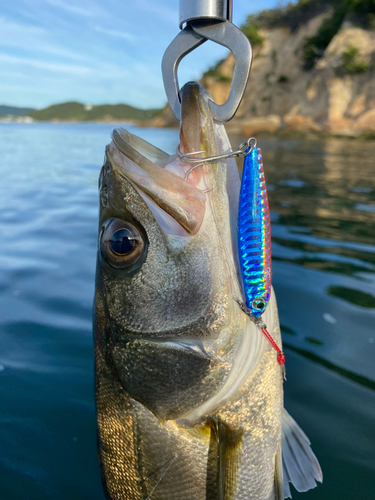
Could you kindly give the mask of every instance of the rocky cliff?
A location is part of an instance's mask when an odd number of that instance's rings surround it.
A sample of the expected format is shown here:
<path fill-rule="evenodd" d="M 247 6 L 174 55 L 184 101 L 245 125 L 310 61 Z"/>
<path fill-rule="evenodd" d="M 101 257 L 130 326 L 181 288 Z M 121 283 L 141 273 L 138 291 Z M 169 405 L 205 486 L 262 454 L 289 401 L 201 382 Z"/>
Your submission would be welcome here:
<path fill-rule="evenodd" d="M 280 129 L 299 131 L 311 131 L 351 136 L 364 135 L 375 135 L 375 30 L 363 27 L 347 19 L 342 22 L 339 29 L 309 70 L 304 63 L 304 51 L 306 51 L 306 40 L 311 40 L 320 32 L 324 22 L 332 16 L 332 6 L 293 28 L 282 26 L 258 30 L 263 42 L 254 47 L 254 56 L 250 79 L 242 102 L 235 118 L 228 125 L 229 129 L 240 131 L 245 135 L 251 135 L 261 131 L 274 132 Z M 202 78 L 202 82 L 218 104 L 225 102 L 229 93 L 231 76 L 233 72 L 234 60 L 232 54 Z M 166 109 L 162 115 L 155 120 L 154 125 L 174 126 L 175 121 L 170 110 Z"/>

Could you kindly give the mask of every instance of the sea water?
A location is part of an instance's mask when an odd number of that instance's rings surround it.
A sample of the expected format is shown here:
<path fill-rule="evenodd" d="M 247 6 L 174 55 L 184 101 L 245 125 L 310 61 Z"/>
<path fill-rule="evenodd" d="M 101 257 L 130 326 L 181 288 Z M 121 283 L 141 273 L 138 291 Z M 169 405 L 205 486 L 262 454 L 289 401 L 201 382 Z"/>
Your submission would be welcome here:
<path fill-rule="evenodd" d="M 94 372 L 91 321 L 97 239 L 98 197 L 97 182 L 112 124 L 14 124 L 0 124 L 0 475 L 0 498 L 6 500 L 104 500 L 97 458 L 93 376 Z M 323 468 L 325 482 L 316 489 L 304 494 L 293 493 L 293 499 L 318 500 L 373 500 L 375 496 L 375 202 L 375 143 L 343 139 L 299 140 L 260 137 L 272 219 L 273 284 L 277 295 L 286 359 L 285 406 L 307 434 Z M 178 141 L 178 130 L 129 127 L 130 130 L 172 154 Z M 232 144 L 235 148 L 244 138 L 235 137 Z"/>

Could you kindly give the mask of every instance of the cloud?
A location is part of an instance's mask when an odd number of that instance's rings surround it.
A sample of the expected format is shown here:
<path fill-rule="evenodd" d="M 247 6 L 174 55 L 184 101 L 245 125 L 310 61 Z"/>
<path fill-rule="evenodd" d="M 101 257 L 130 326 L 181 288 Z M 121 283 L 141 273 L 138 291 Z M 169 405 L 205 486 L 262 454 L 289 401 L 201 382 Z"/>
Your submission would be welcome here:
<path fill-rule="evenodd" d="M 98 32 L 114 37 L 119 38 L 121 38 L 130 42 L 132 42 L 136 40 L 138 38 L 133 35 L 126 32 L 122 32 L 113 30 L 109 30 L 101 27 L 99 26 L 95 26 L 94 29 Z"/>
<path fill-rule="evenodd" d="M 66 48 L 55 45 L 53 41 L 50 40 L 50 34 L 44 29 L 34 25 L 16 23 L 3 17 L 0 17 L 0 46 L 19 48 L 29 51 L 40 52 L 75 60 L 84 60 L 85 58 L 77 53 Z"/>
<path fill-rule="evenodd" d="M 38 59 L 25 58 L 0 54 L 0 62 L 5 63 L 14 64 L 18 65 L 23 66 L 23 65 L 30 66 L 41 69 L 45 69 L 49 71 L 56 72 L 68 73 L 73 75 L 86 75 L 92 72 L 92 69 L 88 67 L 82 66 L 73 65 L 47 62 L 38 60 Z"/>
<path fill-rule="evenodd" d="M 64 1 L 56 0 L 45 0 L 45 2 L 53 6 L 54 7 L 62 9 L 72 14 L 84 17 L 93 18 L 91 17 L 96 17 L 97 14 L 93 9 L 89 8 L 83 8 Z"/>

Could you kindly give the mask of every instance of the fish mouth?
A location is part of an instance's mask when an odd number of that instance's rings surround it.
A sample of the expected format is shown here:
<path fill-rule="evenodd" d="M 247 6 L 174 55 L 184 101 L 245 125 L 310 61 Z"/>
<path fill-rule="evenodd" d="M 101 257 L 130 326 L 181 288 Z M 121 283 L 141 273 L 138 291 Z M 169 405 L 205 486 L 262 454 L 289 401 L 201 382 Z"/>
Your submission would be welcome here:
<path fill-rule="evenodd" d="M 179 161 L 154 147 L 122 128 L 112 130 L 112 143 L 108 148 L 107 153 L 111 162 L 118 167 L 118 173 L 130 181 L 145 200 L 156 217 L 161 212 L 154 210 L 155 204 L 167 214 L 180 224 L 187 234 L 194 235 L 199 231 L 204 218 L 206 198 L 205 193 L 195 185 L 185 180 L 182 176 L 171 170 L 170 165 Z"/>
<path fill-rule="evenodd" d="M 210 96 L 197 82 L 189 82 L 180 90 L 182 119 L 180 130 L 180 143 L 178 147 L 179 155 L 170 155 L 153 146 L 137 136 L 122 128 L 112 130 L 112 142 L 106 151 L 111 162 L 118 167 L 119 174 L 131 182 L 148 205 L 157 220 L 167 234 L 176 234 L 182 236 L 193 236 L 199 232 L 204 219 L 207 207 L 207 195 L 212 189 L 212 167 L 192 169 L 199 164 L 201 158 L 217 155 L 222 148 L 218 147 L 215 127 L 209 107 Z M 180 155 L 197 154 L 197 163 L 185 163 Z M 181 230 L 176 230 L 176 226 L 166 215 L 172 218 L 181 226 Z"/>

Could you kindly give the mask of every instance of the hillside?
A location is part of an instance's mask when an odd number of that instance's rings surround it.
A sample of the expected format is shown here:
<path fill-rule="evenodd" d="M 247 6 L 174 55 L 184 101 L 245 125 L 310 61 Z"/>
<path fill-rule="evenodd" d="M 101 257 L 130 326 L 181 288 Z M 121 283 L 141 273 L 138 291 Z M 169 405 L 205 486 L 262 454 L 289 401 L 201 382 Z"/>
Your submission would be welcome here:
<path fill-rule="evenodd" d="M 0 117 L 4 117 L 11 116 L 15 117 L 28 115 L 29 113 L 35 111 L 35 109 L 33 108 L 25 108 L 13 106 L 4 105 L 0 105 Z"/>
<path fill-rule="evenodd" d="M 104 121 L 108 122 L 115 121 L 128 121 L 141 122 L 152 119 L 160 113 L 160 110 L 153 109 L 145 110 L 140 109 L 124 104 L 110 105 L 108 104 L 95 106 L 87 105 L 77 102 L 68 102 L 51 106 L 41 110 L 36 110 L 29 113 L 29 116 L 36 121 Z"/>
<path fill-rule="evenodd" d="M 250 16 L 241 28 L 251 41 L 254 49 L 254 58 L 249 83 L 236 117 L 228 124 L 228 128 L 249 135 L 264 131 L 275 133 L 278 129 L 354 136 L 375 134 L 375 0 L 301 0 L 284 8 L 264 11 L 257 16 Z M 202 76 L 202 83 L 218 104 L 226 101 L 229 92 L 234 63 L 231 53 L 226 60 L 221 61 Z M 176 122 L 169 109 L 164 109 L 163 114 L 152 121 L 156 125 L 173 126 Z"/>

